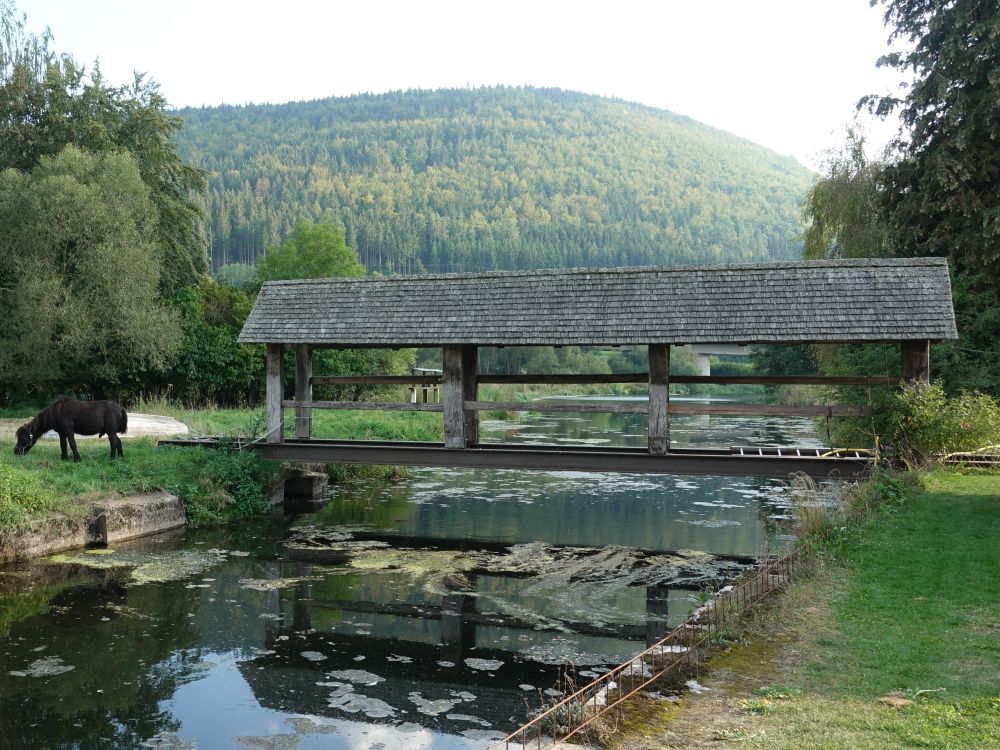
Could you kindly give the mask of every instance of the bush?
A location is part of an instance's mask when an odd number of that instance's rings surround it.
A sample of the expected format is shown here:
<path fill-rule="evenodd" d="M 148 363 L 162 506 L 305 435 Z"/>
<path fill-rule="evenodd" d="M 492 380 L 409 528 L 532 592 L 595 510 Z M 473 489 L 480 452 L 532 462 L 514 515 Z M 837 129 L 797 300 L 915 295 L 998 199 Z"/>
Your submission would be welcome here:
<path fill-rule="evenodd" d="M 920 466 L 937 457 L 956 452 L 977 450 L 1000 443 L 1000 404 L 988 395 L 977 393 L 963 393 L 954 397 L 947 397 L 940 382 L 932 385 L 913 384 L 904 386 L 892 400 L 887 417 L 885 437 L 889 442 L 896 457 L 910 466 Z"/>
<path fill-rule="evenodd" d="M 276 464 L 259 460 L 254 452 L 219 449 L 212 451 L 204 450 L 196 457 L 197 469 L 184 477 L 180 471 L 175 480 L 165 482 L 168 489 L 176 493 L 185 504 L 189 525 L 194 527 L 250 517 L 267 512 L 270 506 L 268 489 L 280 469 Z"/>

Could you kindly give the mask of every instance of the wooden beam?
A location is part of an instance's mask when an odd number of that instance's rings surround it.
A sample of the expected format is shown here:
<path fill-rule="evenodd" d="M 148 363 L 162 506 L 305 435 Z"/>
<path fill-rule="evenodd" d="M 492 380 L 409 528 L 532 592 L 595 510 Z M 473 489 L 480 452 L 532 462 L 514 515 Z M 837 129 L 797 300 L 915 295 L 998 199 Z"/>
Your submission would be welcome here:
<path fill-rule="evenodd" d="M 345 401 L 318 401 L 298 402 L 294 400 L 284 400 L 283 406 L 293 408 L 301 406 L 312 409 L 350 410 L 371 411 L 413 411 L 444 412 L 443 404 L 435 403 L 383 402 Z"/>
<path fill-rule="evenodd" d="M 672 402 L 669 407 L 670 414 L 733 416 L 757 415 L 764 416 L 806 416 L 831 417 L 864 416 L 870 413 L 870 407 L 838 404 L 816 405 L 745 404 L 731 403 L 711 404 L 681 403 Z"/>
<path fill-rule="evenodd" d="M 284 348 L 282 344 L 268 344 L 266 348 L 266 432 L 265 443 L 280 443 L 284 440 L 283 431 L 283 354 Z"/>
<path fill-rule="evenodd" d="M 629 402 L 611 402 L 591 401 L 580 399 L 573 399 L 564 401 L 469 401 L 464 404 L 464 409 L 472 411 L 505 411 L 528 412 L 573 413 L 603 413 L 646 414 L 648 409 L 646 400 Z"/>
<path fill-rule="evenodd" d="M 881 376 L 758 376 L 754 375 L 720 376 L 673 375 L 669 377 L 672 383 L 734 385 L 750 384 L 771 385 L 830 385 L 891 386 L 898 385 L 902 378 Z M 477 379 L 479 384 L 550 384 L 557 385 L 618 384 L 648 384 L 648 373 L 632 373 L 610 374 L 592 374 L 560 374 L 478 375 Z M 408 385 L 441 384 L 441 376 L 407 376 L 314 376 L 311 380 L 314 385 L 328 384 L 337 385 Z"/>
<path fill-rule="evenodd" d="M 442 350 L 443 374 L 442 395 L 444 419 L 445 447 L 449 449 L 465 449 L 466 445 L 465 423 L 463 361 L 463 347 L 459 345 L 443 345 Z"/>
<path fill-rule="evenodd" d="M 668 404 L 668 414 L 674 415 L 757 416 L 812 416 L 825 417 L 864 416 L 869 413 L 869 408 L 865 406 L 835 404 L 823 405 L 783 405 L 761 404 L 677 402 L 673 401 Z M 648 414 L 648 401 L 612 402 L 569 400 L 565 401 L 465 401 L 462 405 L 462 412 L 503 411 L 555 413 L 597 413 Z M 292 409 L 301 406 L 314 409 L 377 411 L 410 411 L 445 412 L 445 405 L 440 403 L 378 402 L 352 401 L 318 401 L 298 402 L 294 400 L 284 400 L 281 405 Z"/>
<path fill-rule="evenodd" d="M 440 384 L 442 380 L 441 376 L 427 375 L 422 376 L 418 375 L 390 376 L 312 376 L 311 381 L 313 385 L 425 385 Z"/>
<path fill-rule="evenodd" d="M 479 444 L 479 411 L 464 409 L 464 403 L 469 402 L 475 402 L 478 398 L 478 347 L 473 345 L 462 345 L 462 395 L 464 418 L 464 431 L 466 446 L 473 446 Z"/>
<path fill-rule="evenodd" d="M 796 376 L 759 376 L 755 375 L 723 376 L 678 375 L 670 374 L 670 383 L 734 385 L 750 384 L 769 385 L 835 385 L 888 386 L 899 385 L 900 377 L 872 376 L 822 376 L 818 375 Z M 598 384 L 633 384 L 648 383 L 648 373 L 624 373 L 620 374 L 584 374 L 578 375 L 552 374 L 496 375 L 479 375 L 479 382 L 490 384 L 571 384 L 575 385 Z"/>
<path fill-rule="evenodd" d="M 666 344 L 648 344 L 648 386 L 649 390 L 648 405 L 649 418 L 648 423 L 648 448 L 650 455 L 667 455 L 670 446 L 669 425 L 669 390 L 670 346 Z"/>
<path fill-rule="evenodd" d="M 440 444 L 409 445 L 389 444 L 368 445 L 363 441 L 327 441 L 315 440 L 293 441 L 278 445 L 258 444 L 253 447 L 262 458 L 306 462 L 497 468 L 555 471 L 582 471 L 739 476 L 775 476 L 787 478 L 791 473 L 802 472 L 821 479 L 830 476 L 851 479 L 867 471 L 872 463 L 869 459 L 759 456 L 748 457 L 714 453 L 689 453 L 673 452 L 665 456 L 652 456 L 646 450 L 612 449 L 579 449 L 562 446 L 548 450 L 518 446 L 477 447 L 464 450 L 447 449 Z"/>
<path fill-rule="evenodd" d="M 903 381 L 917 382 L 925 384 L 930 384 L 930 340 L 918 340 L 916 341 L 905 341 L 900 343 L 901 355 L 901 373 Z"/>
<path fill-rule="evenodd" d="M 312 352 L 309 344 L 296 344 L 295 349 L 295 401 L 298 402 L 295 408 L 295 434 L 297 438 L 310 438 L 312 434 L 312 409 L 306 404 L 312 401 Z"/>

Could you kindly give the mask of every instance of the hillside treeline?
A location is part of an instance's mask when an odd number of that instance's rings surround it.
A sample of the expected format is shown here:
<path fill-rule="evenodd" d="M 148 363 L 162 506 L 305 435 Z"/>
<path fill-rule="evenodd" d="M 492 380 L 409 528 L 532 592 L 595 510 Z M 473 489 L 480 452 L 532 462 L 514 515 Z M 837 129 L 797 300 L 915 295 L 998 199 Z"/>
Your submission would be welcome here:
<path fill-rule="evenodd" d="M 502 88 L 413 91 L 274 105 L 227 106 L 181 110 L 186 127 L 174 136 L 183 159 L 209 172 L 206 233 L 213 269 L 229 263 L 253 263 L 258 254 L 287 237 L 297 220 L 329 218 L 344 228 L 347 241 L 370 272 L 401 273 L 556 267 L 711 263 L 798 258 L 801 253 L 800 199 L 811 182 L 811 174 L 795 161 L 731 135 L 662 110 L 558 89 Z"/>

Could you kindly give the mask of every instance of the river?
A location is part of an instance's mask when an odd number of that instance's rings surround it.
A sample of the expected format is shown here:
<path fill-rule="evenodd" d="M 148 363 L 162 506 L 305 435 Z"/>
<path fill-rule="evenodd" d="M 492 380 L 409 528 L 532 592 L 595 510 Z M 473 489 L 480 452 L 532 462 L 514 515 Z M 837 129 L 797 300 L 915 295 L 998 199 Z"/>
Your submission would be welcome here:
<path fill-rule="evenodd" d="M 529 707 L 554 696 L 568 662 L 580 684 L 632 654 L 684 618 L 702 596 L 696 589 L 732 574 L 744 556 L 779 547 L 788 539 L 787 491 L 782 482 L 772 479 L 471 470 L 416 469 L 400 482 L 351 481 L 333 488 L 328 505 L 317 512 L 156 537 L 0 570 L 0 747 L 51 748 L 385 748 L 477 748 L 521 724 Z M 644 445 L 646 420 L 640 415 L 587 414 L 576 418 L 525 415 L 521 421 L 484 421 L 483 441 L 607 445 Z M 811 419 L 682 417 L 671 420 L 674 445 L 820 445 Z"/>

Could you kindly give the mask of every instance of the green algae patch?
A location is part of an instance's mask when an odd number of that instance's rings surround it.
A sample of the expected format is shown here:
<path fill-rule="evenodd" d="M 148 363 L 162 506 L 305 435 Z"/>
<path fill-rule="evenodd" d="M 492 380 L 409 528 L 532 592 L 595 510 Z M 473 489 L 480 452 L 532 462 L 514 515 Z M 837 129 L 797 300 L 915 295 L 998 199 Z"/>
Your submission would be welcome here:
<path fill-rule="evenodd" d="M 354 569 L 367 572 L 384 571 L 394 571 L 417 577 L 441 573 L 458 573 L 472 571 L 477 565 L 477 561 L 465 553 L 449 551 L 395 548 L 367 549 L 351 558 L 348 565 Z"/>
<path fill-rule="evenodd" d="M 265 592 L 272 591 L 281 590 L 294 587 L 301 583 L 306 582 L 323 580 L 325 576 L 302 576 L 298 577 L 289 577 L 269 579 L 252 579 L 246 578 L 240 579 L 239 584 L 241 588 Z"/>
<path fill-rule="evenodd" d="M 119 552 L 112 550 L 101 550 L 102 554 L 93 554 L 89 551 L 71 552 L 54 555 L 45 560 L 50 564 L 68 564 L 103 570 L 116 569 L 131 569 L 131 580 L 137 584 L 155 583 L 182 580 L 199 574 L 220 562 L 224 554 L 216 551 L 181 550 L 158 553 L 146 552 Z"/>

